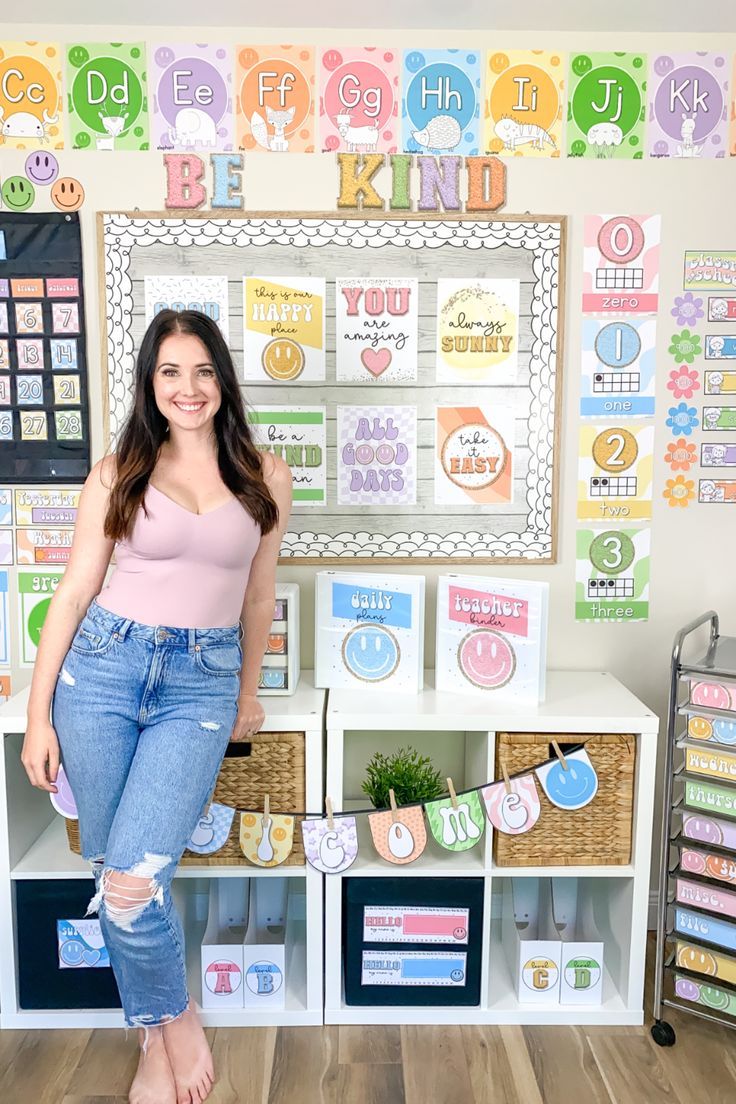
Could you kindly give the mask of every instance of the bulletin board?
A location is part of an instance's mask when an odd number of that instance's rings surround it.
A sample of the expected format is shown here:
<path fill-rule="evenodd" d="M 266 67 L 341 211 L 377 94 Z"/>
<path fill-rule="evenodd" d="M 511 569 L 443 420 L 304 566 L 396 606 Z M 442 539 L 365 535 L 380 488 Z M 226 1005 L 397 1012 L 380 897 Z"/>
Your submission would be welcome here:
<path fill-rule="evenodd" d="M 57 483 L 82 482 L 88 474 L 90 457 L 82 251 L 78 213 L 13 213 L 0 211 L 0 460 L 3 479 L 13 483 Z"/>
<path fill-rule="evenodd" d="M 282 560 L 325 564 L 358 561 L 478 563 L 555 563 L 566 219 L 558 216 L 492 217 L 463 214 L 326 214 L 240 213 L 100 212 L 98 226 L 100 282 L 104 289 L 102 366 L 107 438 L 114 443 L 128 412 L 136 353 L 152 311 L 170 303 L 196 307 L 203 302 L 225 330 L 258 439 L 285 457 L 294 475 L 295 504 L 281 550 Z M 282 294 L 291 303 L 309 301 L 310 331 L 300 330 L 296 364 L 286 356 L 284 375 L 271 363 L 276 334 L 297 332 L 278 321 L 264 337 L 265 304 Z M 354 308 L 356 301 L 370 310 L 376 302 L 396 308 L 382 323 L 392 337 L 405 327 L 389 352 L 378 343 L 360 354 L 351 350 L 350 333 L 377 323 Z"/>

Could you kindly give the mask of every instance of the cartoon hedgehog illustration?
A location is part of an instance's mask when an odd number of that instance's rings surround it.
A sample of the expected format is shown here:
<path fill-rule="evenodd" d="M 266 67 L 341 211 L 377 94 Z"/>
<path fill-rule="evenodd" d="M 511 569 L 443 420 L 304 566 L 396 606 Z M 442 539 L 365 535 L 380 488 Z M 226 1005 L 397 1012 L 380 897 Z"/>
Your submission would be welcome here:
<path fill-rule="evenodd" d="M 462 135 L 462 129 L 457 119 L 450 115 L 440 114 L 431 118 L 423 129 L 412 132 L 412 136 L 418 145 L 438 152 L 455 148 L 460 142 Z"/>

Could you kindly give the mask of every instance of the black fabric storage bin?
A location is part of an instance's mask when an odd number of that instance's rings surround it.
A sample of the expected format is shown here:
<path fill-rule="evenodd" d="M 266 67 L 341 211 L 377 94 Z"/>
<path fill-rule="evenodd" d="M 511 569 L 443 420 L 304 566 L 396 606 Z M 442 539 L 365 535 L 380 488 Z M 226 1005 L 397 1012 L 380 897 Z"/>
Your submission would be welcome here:
<path fill-rule="evenodd" d="M 89 902 L 95 891 L 94 879 L 15 880 L 18 959 L 19 1005 L 23 1010 L 97 1008 L 120 1008 L 122 1003 L 111 967 L 77 968 L 60 968 L 58 955 L 57 920 L 73 920 L 83 918 Z"/>
<path fill-rule="evenodd" d="M 434 878 L 403 876 L 374 878 L 348 877 L 343 878 L 343 967 L 346 1004 L 365 1006 L 395 1005 L 412 1006 L 477 1006 L 480 1002 L 484 882 L 482 878 Z M 389 907 L 404 906 L 439 908 L 467 908 L 469 912 L 467 944 L 452 940 L 445 943 L 374 941 L 364 940 L 364 909 L 366 905 Z M 388 985 L 362 983 L 363 950 L 374 952 L 375 958 L 405 951 L 466 953 L 465 983 L 461 985 Z"/>

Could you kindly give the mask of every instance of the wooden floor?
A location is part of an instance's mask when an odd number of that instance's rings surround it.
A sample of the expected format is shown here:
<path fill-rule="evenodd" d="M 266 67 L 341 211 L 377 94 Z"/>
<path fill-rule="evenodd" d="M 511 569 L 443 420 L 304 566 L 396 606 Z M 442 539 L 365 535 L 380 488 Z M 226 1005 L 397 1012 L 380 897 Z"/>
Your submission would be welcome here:
<path fill-rule="evenodd" d="M 368 1027 L 214 1029 L 208 1032 L 220 1078 L 209 1100 L 214 1104 L 616 1104 L 730 1104 L 736 1100 L 736 1034 L 667 1009 L 667 1018 L 679 1033 L 676 1047 L 661 1050 L 652 1042 L 648 1028 L 622 1028 Z M 0 1032 L 0 1101 L 4 1104 L 123 1104 L 138 1059 L 132 1031 L 127 1042 L 121 1030 Z"/>

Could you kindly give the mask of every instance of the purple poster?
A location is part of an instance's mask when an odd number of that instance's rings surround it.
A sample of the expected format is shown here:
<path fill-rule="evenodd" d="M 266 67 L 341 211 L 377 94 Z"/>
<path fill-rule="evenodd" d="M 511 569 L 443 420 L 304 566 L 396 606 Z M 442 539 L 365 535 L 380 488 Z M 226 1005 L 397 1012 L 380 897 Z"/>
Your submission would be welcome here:
<path fill-rule="evenodd" d="M 651 55 L 648 92 L 649 102 L 649 117 L 648 138 L 650 156 L 684 158 L 725 157 L 727 149 L 729 66 L 725 53 L 690 52 L 688 53 Z"/>
<path fill-rule="evenodd" d="M 153 47 L 150 57 L 150 87 L 153 99 L 152 144 L 162 150 L 193 151 L 228 151 L 233 149 L 232 54 L 229 48 L 217 45 L 172 43 Z"/>

